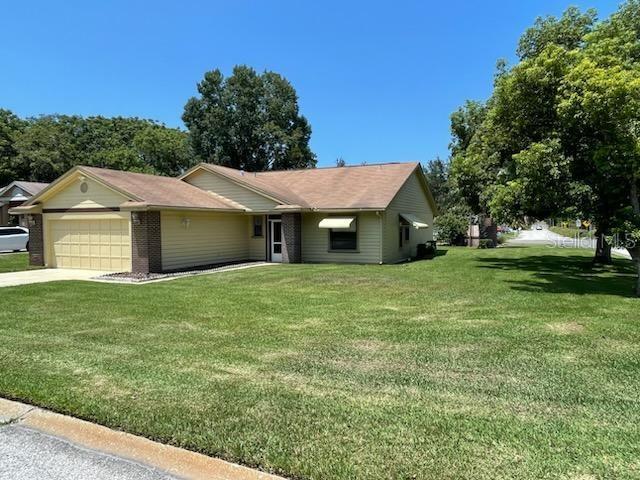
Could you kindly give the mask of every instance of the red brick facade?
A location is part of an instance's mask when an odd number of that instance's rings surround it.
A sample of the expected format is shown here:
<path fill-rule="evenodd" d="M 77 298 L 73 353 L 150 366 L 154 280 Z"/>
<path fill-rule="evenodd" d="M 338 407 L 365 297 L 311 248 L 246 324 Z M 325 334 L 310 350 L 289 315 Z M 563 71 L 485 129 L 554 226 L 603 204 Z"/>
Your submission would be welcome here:
<path fill-rule="evenodd" d="M 156 273 L 162 271 L 161 241 L 161 219 L 159 211 L 150 211 L 148 212 L 133 212 L 131 221 L 132 231 L 132 272 L 137 273 Z"/>
<path fill-rule="evenodd" d="M 29 264 L 33 266 L 44 266 L 44 252 L 43 229 L 43 218 L 42 214 L 31 214 L 27 216 L 27 222 L 29 230 L 29 241 L 28 245 L 29 255 Z"/>
<path fill-rule="evenodd" d="M 283 213 L 281 217 L 282 223 L 282 263 L 301 263 L 302 259 L 301 230 L 301 213 Z"/>

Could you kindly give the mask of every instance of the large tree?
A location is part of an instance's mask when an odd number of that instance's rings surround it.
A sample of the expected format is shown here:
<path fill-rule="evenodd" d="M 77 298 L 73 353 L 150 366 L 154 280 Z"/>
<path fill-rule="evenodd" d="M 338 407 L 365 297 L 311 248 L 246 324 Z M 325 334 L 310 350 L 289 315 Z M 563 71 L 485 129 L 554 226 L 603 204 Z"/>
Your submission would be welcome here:
<path fill-rule="evenodd" d="M 18 151 L 16 143 L 19 136 L 25 128 L 25 122 L 10 111 L 5 109 L 0 109 L 0 188 L 6 185 L 16 178 L 16 160 L 18 156 Z"/>
<path fill-rule="evenodd" d="M 542 217 L 569 211 L 591 217 L 597 222 L 599 240 L 595 260 L 609 261 L 608 248 L 604 239 L 615 232 L 628 241 L 629 252 L 638 265 L 639 281 L 637 289 L 640 295 L 640 198 L 638 194 L 640 177 L 640 1 L 630 0 L 607 20 L 596 24 L 594 12 L 581 13 L 570 8 L 561 19 L 548 18 L 539 21 L 525 33 L 519 47 L 521 61 L 498 76 L 485 118 L 470 140 L 468 148 L 454 158 L 454 173 L 459 183 L 476 186 L 466 193 L 470 204 L 502 220 L 511 220 L 527 215 Z"/>
<path fill-rule="evenodd" d="M 200 96 L 189 99 L 184 109 L 183 120 L 188 128 L 192 146 L 196 154 L 205 161 L 250 171 L 272 170 L 312 167 L 316 165 L 316 159 L 309 146 L 311 128 L 306 118 L 299 113 L 298 100 L 295 90 L 289 82 L 277 73 L 267 71 L 262 74 L 247 66 L 235 66 L 232 75 L 227 78 L 218 70 L 207 72 L 197 87 Z"/>

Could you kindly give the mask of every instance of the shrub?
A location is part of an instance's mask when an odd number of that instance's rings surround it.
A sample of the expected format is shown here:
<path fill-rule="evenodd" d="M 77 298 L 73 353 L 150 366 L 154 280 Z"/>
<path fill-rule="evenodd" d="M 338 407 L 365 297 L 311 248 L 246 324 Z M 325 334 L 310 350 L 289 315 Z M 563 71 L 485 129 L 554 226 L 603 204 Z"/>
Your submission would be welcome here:
<path fill-rule="evenodd" d="M 437 228 L 437 237 L 439 241 L 453 245 L 458 245 L 464 242 L 464 239 L 467 233 L 468 225 L 469 224 L 467 216 L 453 212 L 447 212 L 437 217 L 435 224 Z"/>

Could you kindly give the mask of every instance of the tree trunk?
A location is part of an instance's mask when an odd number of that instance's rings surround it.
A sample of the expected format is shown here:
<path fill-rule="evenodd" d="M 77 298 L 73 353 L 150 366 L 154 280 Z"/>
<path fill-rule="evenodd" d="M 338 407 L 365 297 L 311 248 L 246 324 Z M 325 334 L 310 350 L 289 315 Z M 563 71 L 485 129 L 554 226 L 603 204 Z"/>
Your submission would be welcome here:
<path fill-rule="evenodd" d="M 637 275 L 636 282 L 636 286 L 635 290 L 636 296 L 640 297 L 640 246 L 636 245 L 632 248 L 627 248 L 630 255 L 635 264 L 636 268 Z M 631 201 L 633 212 L 636 217 L 640 215 L 640 200 L 638 197 L 638 190 L 637 186 L 636 179 L 633 179 L 631 183 Z"/>
<path fill-rule="evenodd" d="M 637 297 L 640 297 L 640 255 L 633 260 L 635 261 L 637 274 L 636 283 L 635 293 Z"/>
<path fill-rule="evenodd" d="M 592 261 L 594 265 L 595 264 L 608 265 L 612 264 L 612 260 L 611 251 L 612 247 L 607 241 L 604 233 L 603 233 L 599 227 L 596 232 L 596 247 L 594 257 Z"/>
<path fill-rule="evenodd" d="M 636 279 L 635 292 L 636 296 L 640 297 L 640 248 L 627 248 L 631 256 L 635 266 L 637 275 Z"/>

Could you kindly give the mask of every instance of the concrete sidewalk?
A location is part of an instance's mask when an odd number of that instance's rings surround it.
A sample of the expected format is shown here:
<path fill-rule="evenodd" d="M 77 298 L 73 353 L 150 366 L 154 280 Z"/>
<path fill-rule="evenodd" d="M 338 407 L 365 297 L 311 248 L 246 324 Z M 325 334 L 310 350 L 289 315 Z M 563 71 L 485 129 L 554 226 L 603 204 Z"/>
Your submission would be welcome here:
<path fill-rule="evenodd" d="M 163 444 L 67 416 L 58 414 L 17 402 L 0 399 L 0 480 L 162 480 L 196 479 L 225 480 L 282 480 L 282 478 L 221 460 Z"/>

